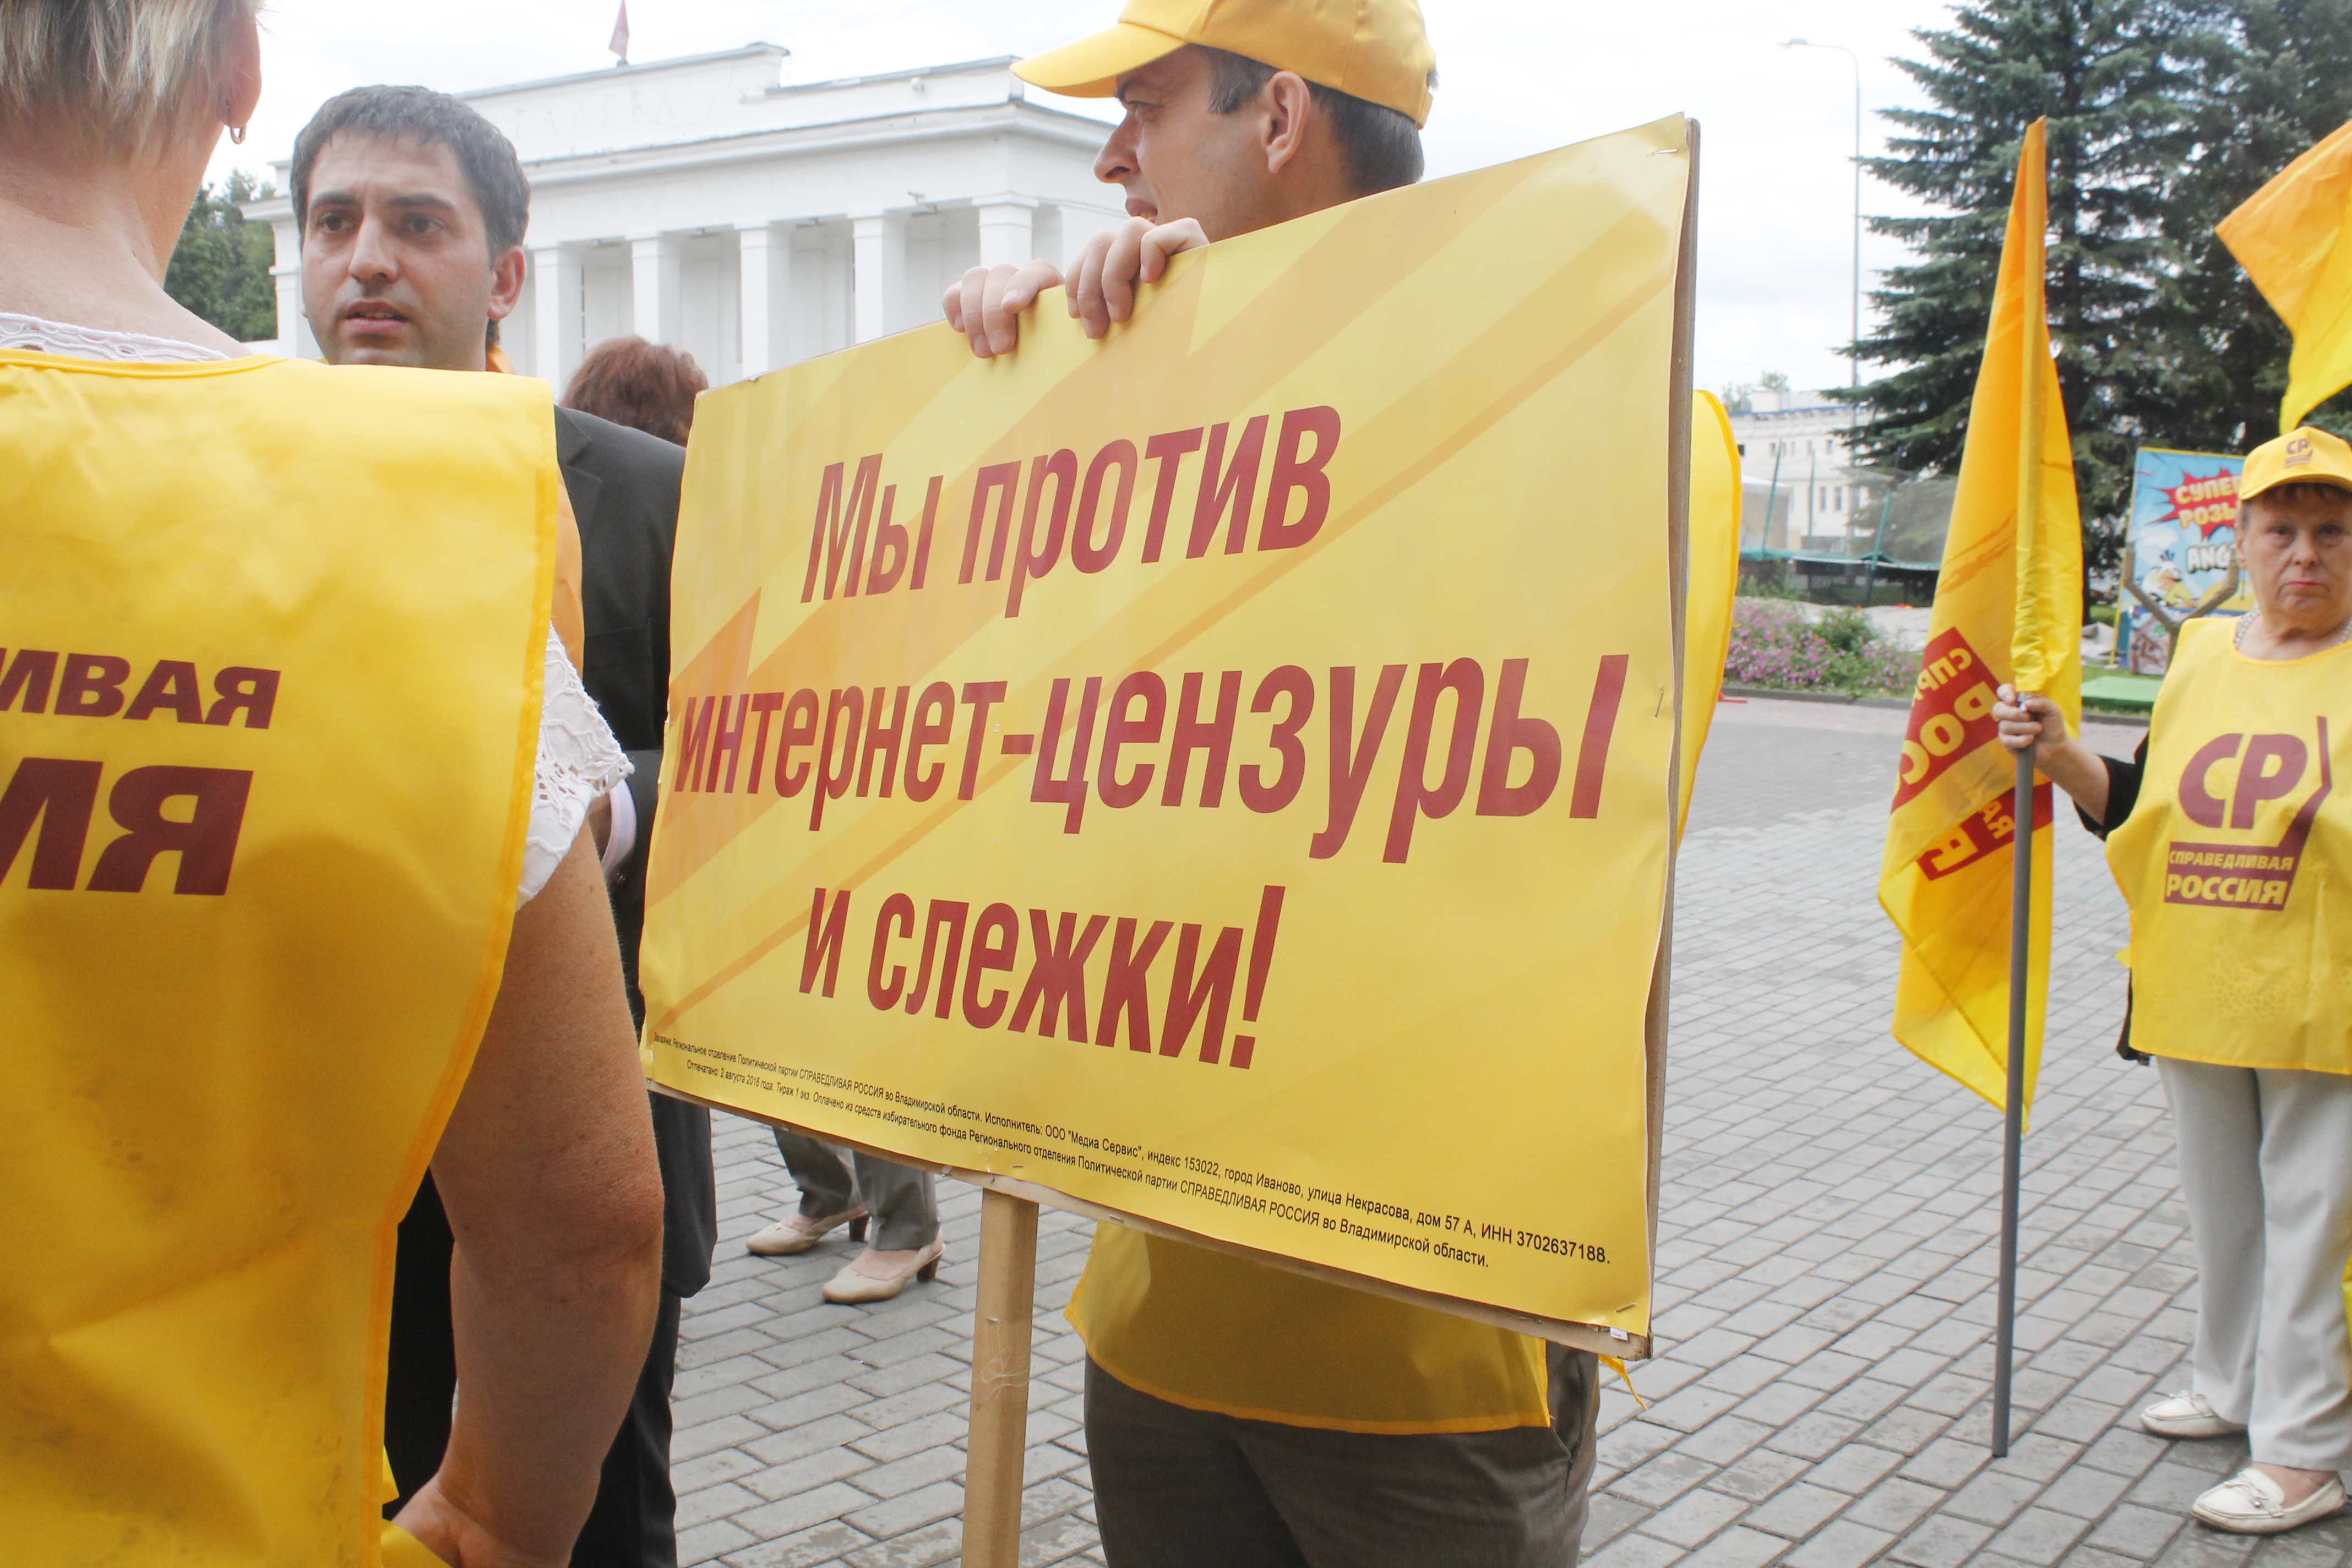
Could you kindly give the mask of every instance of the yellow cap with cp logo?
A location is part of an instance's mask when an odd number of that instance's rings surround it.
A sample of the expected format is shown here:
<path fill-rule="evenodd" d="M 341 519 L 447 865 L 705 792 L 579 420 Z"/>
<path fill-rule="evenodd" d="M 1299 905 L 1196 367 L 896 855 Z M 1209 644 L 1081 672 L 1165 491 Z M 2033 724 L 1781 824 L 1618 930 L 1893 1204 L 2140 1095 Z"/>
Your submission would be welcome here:
<path fill-rule="evenodd" d="M 1190 44 L 1222 49 L 1297 75 L 1310 82 L 1405 113 L 1419 126 L 1428 118 L 1434 60 L 1416 0 L 1129 0 L 1114 27 L 1024 61 L 1013 68 L 1023 79 L 1054 92 L 1080 97 L 1110 97 L 1119 78 Z"/>
<path fill-rule="evenodd" d="M 2304 426 L 2260 446 L 2248 455 L 2240 480 L 2239 500 L 2242 503 L 2269 489 L 2290 483 L 2323 483 L 2352 492 L 2352 446 L 2338 437 L 2315 427 Z"/>

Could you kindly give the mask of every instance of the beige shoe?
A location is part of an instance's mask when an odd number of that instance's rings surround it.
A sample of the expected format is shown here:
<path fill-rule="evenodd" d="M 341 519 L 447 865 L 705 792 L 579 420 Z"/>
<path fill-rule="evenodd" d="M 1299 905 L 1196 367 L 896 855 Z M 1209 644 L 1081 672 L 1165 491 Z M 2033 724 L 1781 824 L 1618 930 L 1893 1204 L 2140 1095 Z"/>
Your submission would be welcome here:
<path fill-rule="evenodd" d="M 747 1241 L 747 1251 L 753 1255 L 768 1257 L 798 1255 L 814 1247 L 824 1236 L 846 1222 L 851 1241 L 864 1242 L 867 1229 L 867 1212 L 861 1205 L 841 1214 L 819 1218 L 796 1215 L 772 1225 L 755 1234 Z"/>
<path fill-rule="evenodd" d="M 2192 1392 L 2169 1396 L 2142 1410 L 2138 1419 L 2144 1430 L 2159 1436 L 2180 1439 L 2200 1439 L 2242 1435 L 2247 1428 L 2242 1424 L 2231 1422 L 2218 1415 L 2202 1395 Z"/>
<path fill-rule="evenodd" d="M 928 1283 L 935 1278 L 943 1251 L 943 1238 L 936 1238 L 927 1247 L 908 1253 L 882 1253 L 870 1248 L 839 1272 L 824 1289 L 824 1300 L 842 1305 L 887 1300 L 898 1295 L 910 1279 Z M 887 1263 L 882 1259 L 904 1259 Z"/>
<path fill-rule="evenodd" d="M 2210 1527 L 2238 1534 L 2272 1534 L 2284 1532 L 2334 1514 L 2345 1508 L 2347 1493 L 2339 1477 L 2330 1475 L 2302 1502 L 2287 1505 L 2284 1490 L 2268 1476 L 2251 1467 L 2227 1481 L 2201 1494 L 2192 1506 L 2192 1516 Z"/>

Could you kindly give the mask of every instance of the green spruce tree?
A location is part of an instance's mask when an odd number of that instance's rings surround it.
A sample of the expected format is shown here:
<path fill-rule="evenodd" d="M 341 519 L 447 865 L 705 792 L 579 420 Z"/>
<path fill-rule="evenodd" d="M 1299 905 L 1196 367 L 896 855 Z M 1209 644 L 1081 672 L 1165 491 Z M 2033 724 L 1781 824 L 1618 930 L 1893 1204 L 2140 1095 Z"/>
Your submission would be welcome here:
<path fill-rule="evenodd" d="M 240 342 L 268 340 L 277 336 L 276 295 L 270 271 L 274 259 L 274 237 L 268 226 L 247 223 L 239 205 L 270 195 L 240 171 L 233 173 L 224 191 L 206 184 L 189 212 L 167 268 L 164 287 L 173 300 Z"/>
<path fill-rule="evenodd" d="M 2084 516 L 2086 561 L 2113 563 L 2144 416 L 2166 367 L 2143 330 L 2171 283 L 2173 250 L 2166 234 L 2167 195 L 2197 149 L 2199 84 L 2228 46 L 2221 0 L 1962 0 L 1950 29 L 1917 32 L 1925 58 L 1895 62 L 1924 89 L 1931 107 L 1886 112 L 1901 132 L 1868 167 L 1880 179 L 1946 210 L 1946 215 L 1873 219 L 1874 231 L 1907 241 L 1917 259 L 1889 270 L 1874 297 L 1881 324 L 1848 353 L 1893 373 L 1836 395 L 1864 407 L 1856 442 L 1865 456 L 1907 473 L 1958 470 L 2022 139 L 2033 119 L 2048 119 L 2048 311 Z"/>

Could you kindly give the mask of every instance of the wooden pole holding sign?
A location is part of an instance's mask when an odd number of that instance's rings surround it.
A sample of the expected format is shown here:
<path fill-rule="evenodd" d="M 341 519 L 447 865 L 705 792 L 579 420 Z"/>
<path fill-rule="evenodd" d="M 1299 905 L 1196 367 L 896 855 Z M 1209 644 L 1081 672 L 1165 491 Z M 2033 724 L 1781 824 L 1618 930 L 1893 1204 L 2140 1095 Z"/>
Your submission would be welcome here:
<path fill-rule="evenodd" d="M 1039 1205 L 1001 1191 L 983 1190 L 979 1277 L 972 1350 L 971 1390 L 961 1554 L 962 1568 L 1015 1568 L 1018 1561 L 1035 1282 Z"/>

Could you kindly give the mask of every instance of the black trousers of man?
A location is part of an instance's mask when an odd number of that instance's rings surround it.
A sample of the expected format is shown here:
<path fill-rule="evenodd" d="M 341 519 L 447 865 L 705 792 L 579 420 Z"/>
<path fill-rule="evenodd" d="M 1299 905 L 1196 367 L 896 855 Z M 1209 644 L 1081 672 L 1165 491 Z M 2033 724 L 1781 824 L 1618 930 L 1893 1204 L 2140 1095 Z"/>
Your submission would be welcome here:
<path fill-rule="evenodd" d="M 639 826 L 635 847 L 608 880 L 624 979 L 634 1023 L 644 1016 L 635 974 L 651 830 L 656 818 L 668 679 L 670 571 L 685 451 L 676 444 L 570 409 L 554 410 L 557 458 L 581 534 L 583 641 L 581 678 L 636 771 L 628 782 Z M 654 1137 L 665 1190 L 662 1291 L 654 1337 L 627 1414 L 604 1462 L 596 1501 L 573 1550 L 572 1568 L 675 1568 L 675 1498 L 668 1473 L 669 1405 L 682 1301 L 708 1280 L 718 1224 L 708 1110 L 657 1094 L 651 1100 Z M 400 1227 L 387 1383 L 386 1447 L 401 1495 L 387 1518 L 436 1472 L 449 1438 L 456 1379 L 449 1294 L 452 1237 L 437 1192 L 428 1176 Z"/>

